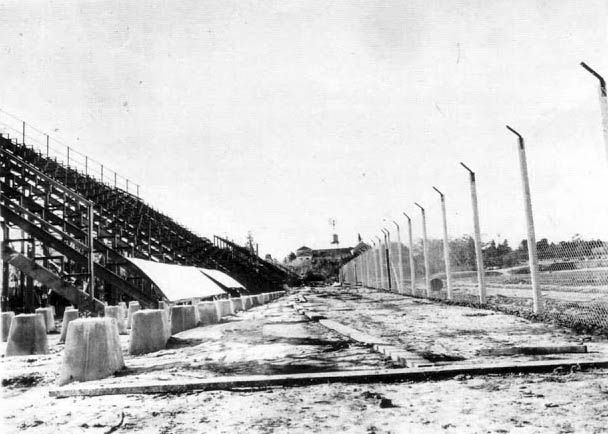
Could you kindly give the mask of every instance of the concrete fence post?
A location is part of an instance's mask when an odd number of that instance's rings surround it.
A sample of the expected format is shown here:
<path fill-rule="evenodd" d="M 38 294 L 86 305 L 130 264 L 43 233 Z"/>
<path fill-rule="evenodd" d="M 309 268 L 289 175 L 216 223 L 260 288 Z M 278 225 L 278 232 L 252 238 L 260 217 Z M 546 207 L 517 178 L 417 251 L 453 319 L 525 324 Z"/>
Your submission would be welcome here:
<path fill-rule="evenodd" d="M 422 222 L 423 242 L 423 256 L 425 272 L 426 295 L 430 298 L 431 294 L 430 271 L 429 267 L 428 246 L 426 223 L 425 210 L 422 206 L 417 203 L 414 204 L 419 207 L 421 211 Z"/>
<path fill-rule="evenodd" d="M 397 222 L 393 220 L 394 225 L 396 226 L 397 232 L 398 251 L 399 273 L 399 281 L 397 285 L 397 289 L 400 294 L 404 292 L 403 286 L 404 282 L 404 275 L 403 248 L 400 233 L 400 227 Z"/>
<path fill-rule="evenodd" d="M 443 243 L 445 270 L 446 274 L 447 288 L 447 299 L 452 301 L 453 295 L 453 290 L 451 274 L 450 253 L 449 238 L 448 236 L 447 221 L 445 199 L 445 195 L 435 187 L 432 188 L 440 195 L 442 214 L 443 238 Z"/>
<path fill-rule="evenodd" d="M 588 66 L 585 62 L 581 62 L 581 66 L 593 75 L 599 80 L 599 98 L 600 108 L 602 120 L 602 127 L 605 149 L 605 153 L 608 162 L 608 93 L 605 79 L 599 73 Z"/>
<path fill-rule="evenodd" d="M 378 268 L 377 275 L 377 279 L 378 281 L 376 287 L 378 289 L 382 288 L 383 284 L 384 277 L 383 274 L 384 274 L 382 262 L 382 242 L 380 238 L 381 237 L 375 236 L 378 240 L 378 248 L 376 253 L 377 259 Z"/>
<path fill-rule="evenodd" d="M 527 164 L 524 141 L 523 136 L 507 125 L 507 129 L 513 133 L 518 137 L 518 146 L 524 205 L 525 214 L 527 226 L 527 239 L 532 288 L 533 292 L 534 313 L 539 313 L 543 311 L 542 301 L 542 297 L 538 277 L 538 260 L 536 246 L 535 232 L 533 216 L 531 195 L 530 191 Z"/>
<path fill-rule="evenodd" d="M 390 249 L 390 232 L 385 228 L 383 228 L 385 247 L 386 269 L 387 281 L 387 285 L 388 291 L 391 291 L 392 287 L 391 277 L 390 256 L 389 247 Z"/>
<path fill-rule="evenodd" d="M 411 294 L 414 295 L 415 293 L 415 267 L 413 245 L 412 227 L 411 218 L 403 211 L 404 216 L 407 218 L 408 226 L 408 232 L 409 254 L 410 275 L 411 283 Z"/>
<path fill-rule="evenodd" d="M 470 178 L 470 189 L 474 228 L 474 239 L 476 262 L 477 267 L 478 287 L 479 300 L 481 304 L 486 304 L 486 298 L 485 275 L 481 242 L 480 229 L 480 225 L 478 205 L 476 185 L 476 176 L 474 172 L 463 163 L 459 163 L 469 172 Z"/>

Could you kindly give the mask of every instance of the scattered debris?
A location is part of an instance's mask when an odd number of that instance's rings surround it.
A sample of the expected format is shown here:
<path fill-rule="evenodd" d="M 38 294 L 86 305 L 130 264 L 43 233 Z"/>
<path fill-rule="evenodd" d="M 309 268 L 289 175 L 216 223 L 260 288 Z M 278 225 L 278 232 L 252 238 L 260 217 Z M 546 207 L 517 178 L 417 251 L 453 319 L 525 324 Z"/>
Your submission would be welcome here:
<path fill-rule="evenodd" d="M 31 374 L 24 374 L 12 377 L 2 379 L 2 386 L 11 388 L 26 388 L 33 387 L 37 385 L 44 380 L 44 377 L 38 374 L 35 373 Z"/>

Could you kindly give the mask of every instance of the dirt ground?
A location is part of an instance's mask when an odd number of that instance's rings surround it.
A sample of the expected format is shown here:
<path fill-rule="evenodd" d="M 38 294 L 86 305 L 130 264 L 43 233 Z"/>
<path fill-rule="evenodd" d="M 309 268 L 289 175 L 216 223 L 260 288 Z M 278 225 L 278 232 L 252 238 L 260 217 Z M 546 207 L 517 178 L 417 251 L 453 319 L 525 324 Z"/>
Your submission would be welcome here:
<path fill-rule="evenodd" d="M 2 358 L 2 399 L 3 432 L 75 432 L 100 433 L 123 432 L 178 433 L 218 432 L 277 433 L 289 432 L 418 433 L 422 432 L 469 433 L 606 432 L 608 416 L 608 370 L 553 372 L 548 374 L 467 376 L 459 375 L 449 380 L 384 384 L 329 384 L 291 388 L 275 387 L 250 390 L 198 392 L 180 394 L 120 395 L 55 399 L 47 395 L 59 373 L 63 345 L 58 344 L 58 335 L 50 335 L 51 355 Z M 143 379 L 157 381 L 251 374 L 268 374 L 386 368 L 393 366 L 370 349 L 307 320 L 295 311 L 294 304 L 308 309 L 441 363 L 488 363 L 541 358 L 528 356 L 488 357 L 483 350 L 514 345 L 554 345 L 586 343 L 592 353 L 560 356 L 588 360 L 608 357 L 608 344 L 601 338 L 574 334 L 566 330 L 490 311 L 441 304 L 365 289 L 305 288 L 291 291 L 286 297 L 237 315 L 220 324 L 188 330 L 173 337 L 166 350 L 138 357 L 125 355 L 126 370 L 111 378 L 100 380 L 100 384 L 136 383 Z M 123 349 L 127 348 L 128 336 L 122 336 Z"/>

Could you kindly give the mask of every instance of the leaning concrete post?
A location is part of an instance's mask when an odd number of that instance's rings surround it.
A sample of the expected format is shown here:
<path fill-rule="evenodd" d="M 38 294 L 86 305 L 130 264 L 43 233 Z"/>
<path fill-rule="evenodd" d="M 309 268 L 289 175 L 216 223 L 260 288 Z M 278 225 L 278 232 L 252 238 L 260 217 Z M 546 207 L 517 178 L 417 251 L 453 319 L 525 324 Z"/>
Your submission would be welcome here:
<path fill-rule="evenodd" d="M 372 247 L 369 251 L 370 263 L 370 269 L 372 273 L 370 281 L 370 285 L 371 289 L 376 287 L 377 275 L 377 263 L 375 254 L 376 246 L 375 242 L 372 239 Z"/>
<path fill-rule="evenodd" d="M 453 291 L 451 275 L 450 252 L 449 239 L 448 235 L 447 222 L 446 210 L 445 201 L 445 195 L 435 187 L 432 188 L 440 195 L 442 214 L 443 236 L 443 247 L 445 270 L 446 274 L 447 288 L 447 299 L 452 301 L 453 295 Z"/>
<path fill-rule="evenodd" d="M 44 354 L 48 354 L 49 351 L 48 346 L 47 334 L 44 314 L 21 314 L 13 317 L 10 327 L 7 342 L 6 353 L 6 357 L 13 356 Z"/>
<path fill-rule="evenodd" d="M 598 89 L 599 97 L 600 110 L 602 119 L 602 127 L 605 149 L 605 155 L 608 162 L 608 92 L 605 79 L 599 73 L 588 66 L 585 62 L 581 62 L 581 64 L 584 68 L 598 79 L 599 83 Z"/>
<path fill-rule="evenodd" d="M 378 238 L 378 248 L 377 252 L 378 270 L 379 270 L 378 277 L 378 283 L 377 287 L 378 289 L 383 288 L 384 284 L 384 276 L 383 255 L 384 255 L 382 242 L 380 237 L 375 237 Z"/>
<path fill-rule="evenodd" d="M 65 343 L 65 338 L 66 340 L 67 334 L 68 326 L 70 322 L 79 318 L 79 314 L 78 310 L 74 309 L 66 309 L 64 312 L 63 319 L 61 327 L 61 333 L 59 343 Z M 123 323 L 124 325 L 124 318 Z"/>
<path fill-rule="evenodd" d="M 12 312 L 2 312 L 1 315 L 1 338 L 2 342 L 6 342 L 7 341 L 11 322 L 15 315 L 14 312 L 10 311 Z"/>
<path fill-rule="evenodd" d="M 539 313 L 543 310 L 542 301 L 542 297 L 538 277 L 538 260 L 536 247 L 535 232 L 533 217 L 532 205 L 527 166 L 527 162 L 523 136 L 507 125 L 507 129 L 517 135 L 519 146 L 518 146 L 524 205 L 527 227 L 527 238 L 529 258 L 529 263 L 533 293 L 534 312 Z"/>
<path fill-rule="evenodd" d="M 167 331 L 167 318 L 164 309 L 156 310 L 141 310 L 134 313 L 132 319 L 132 326 L 130 335 L 129 350 L 129 354 L 133 355 L 144 354 L 161 350 L 165 347 L 167 339 L 166 333 Z"/>
<path fill-rule="evenodd" d="M 68 329 L 63 359 L 58 384 L 63 385 L 73 381 L 88 381 L 106 378 L 124 367 L 124 362 L 116 322 L 111 318 L 88 318 L 84 319 L 78 319 L 71 322 Z"/>
<path fill-rule="evenodd" d="M 35 313 L 43 315 L 47 332 L 48 333 L 55 332 L 56 330 L 54 319 L 51 308 L 36 308 Z"/>
<path fill-rule="evenodd" d="M 415 296 L 415 269 L 413 245 L 412 226 L 410 217 L 403 211 L 404 216 L 407 218 L 408 224 L 408 232 L 409 254 L 410 275 L 411 283 L 411 294 Z"/>
<path fill-rule="evenodd" d="M 419 204 L 415 203 L 415 205 L 419 207 L 421 211 L 422 221 L 423 243 L 423 255 L 425 271 L 425 275 L 426 293 L 427 297 L 431 297 L 430 269 L 429 265 L 428 244 L 427 236 L 426 225 L 425 209 Z"/>
<path fill-rule="evenodd" d="M 474 228 L 474 240 L 476 260 L 477 270 L 479 299 L 481 304 L 486 304 L 486 299 L 485 274 L 483 259 L 480 230 L 479 212 L 478 207 L 476 184 L 476 176 L 474 172 L 463 163 L 459 163 L 469 172 L 470 178 L 470 188 Z"/>
<path fill-rule="evenodd" d="M 401 240 L 400 231 L 400 227 L 397 222 L 393 220 L 393 222 L 397 229 L 398 256 L 399 268 L 399 281 L 397 285 L 397 289 L 400 294 L 405 292 L 403 287 L 404 281 L 404 277 L 405 273 L 404 268 L 405 265 L 403 259 L 403 248 Z"/>
<path fill-rule="evenodd" d="M 128 334 L 126 325 L 125 320 L 122 314 L 122 309 L 118 306 L 105 306 L 104 311 L 104 316 L 110 318 L 114 318 L 116 321 L 119 334 L 125 335 Z"/>
<path fill-rule="evenodd" d="M 370 251 L 369 249 L 364 252 L 364 256 L 366 264 L 366 278 L 365 285 L 366 287 L 370 287 L 372 268 L 371 270 Z"/>

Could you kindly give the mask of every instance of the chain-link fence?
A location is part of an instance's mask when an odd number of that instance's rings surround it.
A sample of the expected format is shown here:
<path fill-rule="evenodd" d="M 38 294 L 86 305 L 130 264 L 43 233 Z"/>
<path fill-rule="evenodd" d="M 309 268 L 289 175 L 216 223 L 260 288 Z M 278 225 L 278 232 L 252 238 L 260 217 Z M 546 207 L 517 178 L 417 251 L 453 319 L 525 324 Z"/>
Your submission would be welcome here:
<path fill-rule="evenodd" d="M 500 174 L 500 179 L 479 179 L 467 165 L 462 162 L 462 184 L 430 189 L 409 213 L 392 222 L 386 220 L 380 236 L 370 241 L 370 248 L 343 266 L 343 281 L 348 284 L 360 285 L 459 304 L 482 306 L 537 319 L 555 322 L 582 331 L 608 332 L 608 226 L 603 224 L 597 237 L 586 237 L 578 235 L 576 221 L 582 212 L 598 212 L 597 221 L 608 222 L 608 203 L 603 193 L 592 199 L 571 187 L 563 178 L 546 180 L 551 188 L 530 193 L 528 173 L 541 177 L 548 173 L 547 164 L 559 164 L 559 154 L 549 156 L 540 154 L 532 148 L 528 159 L 524 137 L 508 126 L 517 147 L 512 158 L 497 158 L 495 171 Z M 590 171 L 580 174 L 577 185 L 584 186 L 590 191 L 604 191 L 601 187 L 605 174 L 598 175 Z M 605 87 L 600 87 L 600 99 L 602 128 L 608 156 L 608 104 Z M 579 167 L 597 167 L 598 152 L 582 152 L 575 164 Z M 488 209 L 488 201 L 500 210 L 485 220 L 479 209 Z M 495 189 L 478 198 L 477 187 L 485 182 Z M 528 138 L 534 142 L 542 141 L 545 132 L 531 131 Z M 564 233 L 564 228 L 572 228 L 571 236 L 545 237 L 545 233 Z M 602 206 L 597 206 L 596 200 L 607 202 Z M 541 204 L 532 212 L 532 203 Z M 608 171 L 605 166 L 596 171 Z M 485 201 L 483 208 L 478 202 Z"/>

